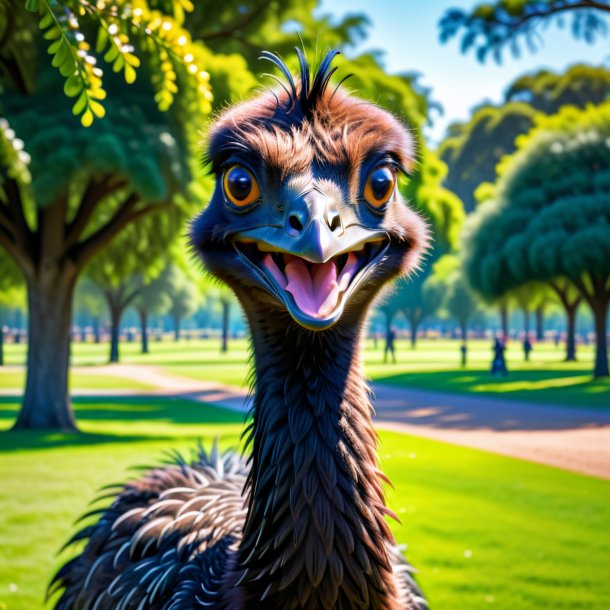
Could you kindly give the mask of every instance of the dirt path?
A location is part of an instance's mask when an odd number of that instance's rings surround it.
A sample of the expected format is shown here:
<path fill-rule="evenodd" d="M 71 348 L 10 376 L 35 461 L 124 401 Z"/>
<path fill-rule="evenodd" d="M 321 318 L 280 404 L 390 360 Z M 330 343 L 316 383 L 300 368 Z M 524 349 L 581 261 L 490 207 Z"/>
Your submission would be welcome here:
<path fill-rule="evenodd" d="M 402 432 L 536 462 L 610 480 L 610 412 L 529 403 L 486 397 L 428 392 L 377 384 L 373 384 L 376 397 L 376 419 L 378 427 Z M 130 391 L 113 389 L 78 391 L 74 395 L 180 395 L 186 398 L 243 412 L 247 406 L 247 395 L 243 388 L 229 387 L 216 382 L 198 381 L 167 373 L 158 367 L 145 365 L 118 365 L 83 368 L 87 373 L 124 377 L 154 386 L 156 390 L 146 391 L 142 390 Z M 20 394 L 9 390 L 0 394 Z"/>

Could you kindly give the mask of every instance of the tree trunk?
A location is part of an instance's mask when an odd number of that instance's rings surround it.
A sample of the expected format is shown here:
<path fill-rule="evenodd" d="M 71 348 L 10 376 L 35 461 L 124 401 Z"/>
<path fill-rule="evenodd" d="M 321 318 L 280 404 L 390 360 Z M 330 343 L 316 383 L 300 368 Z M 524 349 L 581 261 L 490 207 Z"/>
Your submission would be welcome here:
<path fill-rule="evenodd" d="M 589 278 L 591 283 L 588 287 L 582 279 L 574 281 L 580 292 L 587 302 L 593 314 L 596 338 L 596 347 L 594 371 L 594 377 L 598 378 L 610 376 L 608 362 L 607 325 L 608 309 L 610 302 L 610 289 L 606 288 L 607 277 L 591 274 Z"/>
<path fill-rule="evenodd" d="M 145 354 L 149 354 L 148 339 L 148 313 L 145 309 L 141 308 L 139 310 L 140 323 L 141 339 L 141 353 Z"/>
<path fill-rule="evenodd" d="M 99 344 L 101 340 L 100 337 L 100 329 L 99 316 L 95 316 L 93 320 L 93 321 L 94 343 Z"/>
<path fill-rule="evenodd" d="M 119 341 L 120 327 L 121 313 L 122 313 L 118 307 L 111 307 L 110 312 L 111 334 L 109 362 L 114 363 L 118 363 L 120 358 L 119 349 Z"/>
<path fill-rule="evenodd" d="M 544 341 L 544 311 L 545 307 L 544 304 L 539 304 L 535 311 L 536 321 L 536 337 L 537 341 Z"/>
<path fill-rule="evenodd" d="M 466 320 L 462 320 L 460 324 L 461 340 L 462 338 L 463 343 L 467 343 L 468 325 Z"/>
<path fill-rule="evenodd" d="M 576 330 L 576 317 L 579 301 L 573 306 L 564 305 L 566 311 L 567 323 L 566 348 L 566 361 L 576 361 L 576 342 L 575 338 Z"/>
<path fill-rule="evenodd" d="M 178 316 L 174 316 L 174 338 L 177 343 L 180 339 L 180 325 L 181 321 L 179 317 Z"/>
<path fill-rule="evenodd" d="M 607 330 L 608 300 L 604 301 L 598 302 L 592 308 L 594 316 L 596 339 L 596 348 L 594 374 L 594 378 L 609 377 L 608 357 Z"/>
<path fill-rule="evenodd" d="M 508 308 L 506 304 L 502 303 L 499 308 L 501 327 L 502 332 L 505 338 L 507 338 L 509 329 L 508 316 Z"/>
<path fill-rule="evenodd" d="M 228 350 L 229 321 L 230 309 L 230 303 L 226 301 L 223 301 L 222 306 L 222 335 L 221 352 L 226 353 Z"/>
<path fill-rule="evenodd" d="M 75 269 L 69 269 L 58 267 L 44 268 L 33 277 L 27 278 L 28 306 L 29 315 L 28 324 L 28 343 L 26 387 L 21 410 L 14 429 L 49 429 L 67 431 L 73 431 L 77 429 L 68 394 L 68 381 L 70 338 L 70 329 L 73 293 L 77 274 Z"/>

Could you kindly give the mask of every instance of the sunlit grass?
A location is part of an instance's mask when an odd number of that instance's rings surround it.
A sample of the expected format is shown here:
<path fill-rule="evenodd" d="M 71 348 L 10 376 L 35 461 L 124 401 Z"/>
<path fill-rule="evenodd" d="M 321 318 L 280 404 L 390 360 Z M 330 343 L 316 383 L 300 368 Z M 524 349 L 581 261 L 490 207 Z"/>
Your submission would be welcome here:
<path fill-rule="evenodd" d="M 418 577 L 435 610 L 498 608 L 506 610 L 606 610 L 610 605 L 610 581 L 607 577 L 610 548 L 610 483 L 530 463 L 389 432 L 382 432 L 380 453 L 384 469 L 396 487 L 389 491 L 389 505 L 404 523 L 392 525 L 400 543 L 408 543 L 408 555 L 419 571 Z M 224 447 L 239 446 L 240 415 L 182 400 L 136 398 L 129 400 L 76 400 L 77 417 L 85 434 L 76 435 L 0 432 L 0 603 L 8 610 L 39 610 L 45 586 L 60 562 L 54 554 L 73 530 L 72 522 L 84 511 L 100 486 L 130 477 L 130 466 L 159 463 L 165 450 L 176 448 L 188 454 L 201 438 L 207 444 L 218 434 Z M 0 428 L 8 427 L 18 408 L 6 398 L 0 402 Z"/>
<path fill-rule="evenodd" d="M 119 375 L 101 375 L 94 373 L 88 373 L 80 371 L 75 372 L 73 371 L 70 376 L 70 387 L 79 390 L 97 390 L 101 389 L 118 390 L 150 390 L 156 386 L 144 382 Z M 24 387 L 25 383 L 25 370 L 12 368 L 4 369 L 0 367 L 0 389 L 20 389 Z"/>
<path fill-rule="evenodd" d="M 366 372 L 373 380 L 401 386 L 445 392 L 472 393 L 529 401 L 581 407 L 610 408 L 610 380 L 593 381 L 592 374 L 594 353 L 591 345 L 579 346 L 577 362 L 564 362 L 564 348 L 550 343 L 535 344 L 530 362 L 525 362 L 520 344 L 514 341 L 509 344 L 507 354 L 509 374 L 507 378 L 495 378 L 490 375 L 491 342 L 487 340 L 470 340 L 469 345 L 468 363 L 466 367 L 460 367 L 460 340 L 421 340 L 414 350 L 406 340 L 397 340 L 397 364 L 383 362 L 383 341 L 379 340 L 376 349 L 372 340 L 367 341 L 364 355 Z M 151 354 L 142 355 L 138 342 L 122 343 L 122 362 L 129 364 L 148 364 L 161 367 L 165 372 L 202 381 L 208 380 L 236 386 L 247 386 L 249 368 L 249 349 L 246 339 L 231 340 L 229 353 L 221 353 L 219 339 L 199 340 L 182 340 L 177 343 L 171 340 L 161 342 L 151 341 Z M 140 381 L 119 378 L 120 369 L 109 379 L 79 370 L 72 375 L 73 389 L 95 389 L 111 387 L 117 389 L 144 389 Z M 73 343 L 72 360 L 75 365 L 86 367 L 107 363 L 108 345 Z M 22 387 L 22 371 L 3 371 L 0 367 L 0 388 Z M 6 358 L 8 364 L 23 364 L 25 356 L 25 345 L 7 345 Z"/>

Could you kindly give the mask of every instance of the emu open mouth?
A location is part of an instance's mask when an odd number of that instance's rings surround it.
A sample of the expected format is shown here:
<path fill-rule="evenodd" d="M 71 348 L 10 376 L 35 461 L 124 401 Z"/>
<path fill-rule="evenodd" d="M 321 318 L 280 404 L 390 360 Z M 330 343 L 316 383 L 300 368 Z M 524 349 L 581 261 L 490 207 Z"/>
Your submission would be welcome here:
<path fill-rule="evenodd" d="M 284 303 L 291 314 L 300 324 L 313 329 L 326 328 L 336 321 L 342 313 L 343 307 L 348 297 L 381 257 L 389 245 L 388 239 L 363 242 L 357 249 L 341 253 L 322 263 L 312 262 L 293 253 L 275 250 L 267 244 L 249 240 L 236 240 L 234 244 L 237 251 L 248 263 L 264 273 L 274 292 Z"/>

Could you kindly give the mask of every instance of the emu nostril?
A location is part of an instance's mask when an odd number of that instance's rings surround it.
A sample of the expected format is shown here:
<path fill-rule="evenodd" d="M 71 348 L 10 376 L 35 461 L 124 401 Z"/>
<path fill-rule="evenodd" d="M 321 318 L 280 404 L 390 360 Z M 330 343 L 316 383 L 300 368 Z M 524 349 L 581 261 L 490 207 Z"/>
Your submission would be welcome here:
<path fill-rule="evenodd" d="M 333 232 L 341 228 L 341 223 L 339 214 L 334 214 L 329 218 L 329 222 L 328 222 L 331 232 Z"/>
<path fill-rule="evenodd" d="M 289 223 L 290 227 L 297 231 L 302 231 L 303 227 L 302 223 L 298 216 L 295 214 L 291 214 L 289 217 Z"/>

